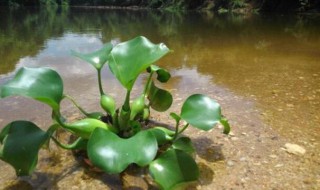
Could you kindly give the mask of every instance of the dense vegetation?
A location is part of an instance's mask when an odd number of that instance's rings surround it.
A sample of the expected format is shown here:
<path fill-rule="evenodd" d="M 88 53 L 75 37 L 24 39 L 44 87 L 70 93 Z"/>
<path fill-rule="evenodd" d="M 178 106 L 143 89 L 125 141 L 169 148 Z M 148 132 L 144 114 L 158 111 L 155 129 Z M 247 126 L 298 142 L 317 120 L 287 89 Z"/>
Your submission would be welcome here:
<path fill-rule="evenodd" d="M 216 11 L 223 12 L 230 10 L 241 12 L 248 11 L 277 12 L 291 12 L 320 11 L 320 1 L 316 0 L 0 0 L 0 6 L 9 6 L 13 7 L 26 6 L 56 5 L 75 6 L 106 6 L 129 7 L 156 8 L 157 9 L 180 10 L 212 10 Z"/>

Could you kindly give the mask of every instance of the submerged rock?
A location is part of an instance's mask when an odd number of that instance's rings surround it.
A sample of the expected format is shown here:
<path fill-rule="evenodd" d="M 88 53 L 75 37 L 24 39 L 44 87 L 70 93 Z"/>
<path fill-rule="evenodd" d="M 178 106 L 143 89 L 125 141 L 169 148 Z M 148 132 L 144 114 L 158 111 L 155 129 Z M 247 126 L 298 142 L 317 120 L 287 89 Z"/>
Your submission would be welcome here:
<path fill-rule="evenodd" d="M 306 151 L 304 148 L 296 144 L 286 143 L 285 146 L 285 150 L 289 153 L 297 155 L 304 155 Z"/>

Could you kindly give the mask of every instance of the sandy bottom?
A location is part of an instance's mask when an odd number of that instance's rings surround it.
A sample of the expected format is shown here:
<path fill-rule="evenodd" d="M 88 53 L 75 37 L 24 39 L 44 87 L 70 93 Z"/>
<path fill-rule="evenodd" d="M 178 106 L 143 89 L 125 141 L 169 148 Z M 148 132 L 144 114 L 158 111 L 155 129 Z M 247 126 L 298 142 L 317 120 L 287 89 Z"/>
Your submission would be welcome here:
<path fill-rule="evenodd" d="M 319 146 L 317 141 L 313 139 L 300 145 L 306 149 L 306 153 L 302 155 L 289 154 L 284 147 L 285 143 L 298 143 L 297 139 L 284 136 L 267 124 L 265 115 L 253 101 L 247 98 L 237 96 L 215 85 L 212 89 L 202 88 L 191 89 L 188 94 L 195 92 L 208 94 L 219 101 L 223 109 L 223 114 L 229 119 L 232 126 L 232 133 L 227 136 L 221 133 L 223 127 L 219 126 L 208 132 L 190 128 L 186 130 L 185 135 L 191 137 L 196 148 L 196 160 L 200 169 L 200 178 L 195 185 L 190 185 L 189 189 L 217 190 L 228 189 L 320 189 L 320 175 Z M 1 171 L 0 176 L 0 189 L 116 189 L 157 189 L 144 169 L 132 167 L 122 175 L 109 175 L 95 172 L 78 161 L 71 152 L 52 146 L 50 150 L 41 150 L 37 169 L 31 177 L 16 177 L 14 171 L 10 166 L 0 162 Z M 169 111 L 179 112 L 182 102 L 188 95 L 175 89 L 170 89 L 175 98 L 175 105 Z M 173 125 L 173 121 L 169 118 L 168 112 L 159 114 L 154 111 L 152 119 L 158 121 L 168 121 L 168 125 Z M 67 104 L 63 113 L 71 120 L 83 117 L 78 113 L 73 113 L 71 106 Z M 90 108 L 95 108 L 95 103 L 86 105 Z M 11 103 L 17 101 L 26 101 L 18 99 L 10 100 Z M 69 135 L 62 134 L 67 139 Z M 84 98 L 82 103 L 88 102 Z M 50 110 L 41 110 L 45 112 Z"/>

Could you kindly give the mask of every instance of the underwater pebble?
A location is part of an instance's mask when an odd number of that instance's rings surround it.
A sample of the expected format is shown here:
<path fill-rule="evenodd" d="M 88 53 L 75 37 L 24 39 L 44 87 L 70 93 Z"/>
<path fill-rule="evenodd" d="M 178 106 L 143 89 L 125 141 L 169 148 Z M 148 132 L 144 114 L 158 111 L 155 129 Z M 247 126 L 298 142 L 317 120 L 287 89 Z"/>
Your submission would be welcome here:
<path fill-rule="evenodd" d="M 273 154 L 269 155 L 270 158 L 277 158 L 277 156 Z"/>
<path fill-rule="evenodd" d="M 236 141 L 240 138 L 236 137 L 231 137 L 232 142 L 233 141 Z"/>
<path fill-rule="evenodd" d="M 241 157 L 240 160 L 242 162 L 246 161 L 247 160 L 246 157 Z"/>
<path fill-rule="evenodd" d="M 296 144 L 287 143 L 286 142 L 285 147 L 286 152 L 296 155 L 304 155 L 306 151 L 304 148 Z"/>
<path fill-rule="evenodd" d="M 227 165 L 231 167 L 232 166 L 234 166 L 234 162 L 232 161 L 227 161 Z"/>
<path fill-rule="evenodd" d="M 292 104 L 288 104 L 285 106 L 292 108 L 295 106 Z"/>
<path fill-rule="evenodd" d="M 229 136 L 234 137 L 235 136 L 234 132 L 231 131 L 229 134 Z"/>
<path fill-rule="evenodd" d="M 285 166 L 282 164 L 278 164 L 274 167 L 277 168 L 279 168 Z"/>

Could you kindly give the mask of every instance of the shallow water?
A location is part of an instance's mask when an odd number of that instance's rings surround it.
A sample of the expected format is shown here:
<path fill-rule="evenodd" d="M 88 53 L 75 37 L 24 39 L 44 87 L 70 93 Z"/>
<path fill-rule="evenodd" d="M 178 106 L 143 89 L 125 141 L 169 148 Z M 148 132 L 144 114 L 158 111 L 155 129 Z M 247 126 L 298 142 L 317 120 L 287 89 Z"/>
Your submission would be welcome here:
<path fill-rule="evenodd" d="M 173 52 L 157 63 L 170 71 L 173 77 L 165 86 L 171 90 L 177 103 L 171 110 L 179 110 L 182 100 L 192 93 L 205 93 L 217 99 L 228 112 L 242 116 L 234 110 L 245 112 L 246 108 L 257 109 L 262 117 L 262 122 L 272 127 L 282 135 L 301 144 L 320 142 L 320 15 L 265 15 L 259 16 L 215 15 L 211 13 L 186 13 L 176 14 L 148 11 L 77 9 L 49 11 L 34 9 L 28 9 L 12 11 L 0 9 L 0 58 L 0 85 L 9 79 L 22 66 L 33 67 L 44 66 L 53 68 L 60 73 L 64 81 L 65 92 L 75 97 L 78 102 L 90 111 L 95 111 L 98 107 L 98 91 L 94 69 L 91 66 L 69 55 L 71 49 L 81 52 L 90 52 L 100 47 L 111 40 L 115 43 L 127 40 L 139 35 L 145 36 L 155 43 L 164 42 Z M 19 97 L 14 97 L 1 100 L 0 111 L 0 128 L 10 121 L 20 119 L 27 119 L 33 121 L 43 128 L 47 128 L 50 123 L 50 111 L 48 107 L 34 101 Z M 112 76 L 108 69 L 104 68 L 103 73 L 104 89 L 119 100 L 123 99 L 124 93 L 119 84 Z M 79 114 L 72 114 L 74 108 L 64 101 L 63 112 L 70 118 L 77 118 Z M 137 82 L 136 89 L 132 94 L 137 95 L 139 86 L 146 76 L 142 76 Z M 4 176 L 0 175 L 0 180 L 7 181 Z M 7 167 L 0 161 L 0 168 Z M 315 152 L 316 157 L 320 152 Z"/>

